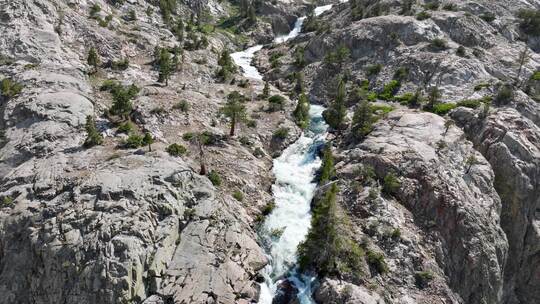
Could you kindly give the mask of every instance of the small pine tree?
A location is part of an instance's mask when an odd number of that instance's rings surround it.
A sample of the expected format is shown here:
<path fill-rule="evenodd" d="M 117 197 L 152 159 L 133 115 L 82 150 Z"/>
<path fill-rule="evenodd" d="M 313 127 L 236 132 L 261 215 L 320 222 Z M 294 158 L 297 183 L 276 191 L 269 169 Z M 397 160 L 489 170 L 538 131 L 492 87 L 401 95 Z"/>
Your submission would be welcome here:
<path fill-rule="evenodd" d="M 372 131 L 373 127 L 373 112 L 367 100 L 362 100 L 358 105 L 355 110 L 353 117 L 352 128 L 352 135 L 355 140 L 361 140 Z"/>
<path fill-rule="evenodd" d="M 236 124 L 241 121 L 245 120 L 247 115 L 246 110 L 244 103 L 245 97 L 238 92 L 234 91 L 227 96 L 227 102 L 225 106 L 221 108 L 221 112 L 227 117 L 231 119 L 230 129 L 229 136 L 235 136 Z"/>
<path fill-rule="evenodd" d="M 168 87 L 168 82 L 171 74 L 172 74 L 174 66 L 173 61 L 171 55 L 168 50 L 162 49 L 161 50 L 159 61 L 159 75 L 158 82 L 162 83 L 164 82 L 166 87 L 167 85 Z"/>
<path fill-rule="evenodd" d="M 327 182 L 331 179 L 332 179 L 335 173 L 334 164 L 334 158 L 332 152 L 331 146 L 327 144 L 323 152 L 323 156 L 320 174 L 319 179 L 319 184 L 323 184 Z"/>
<path fill-rule="evenodd" d="M 221 54 L 219 59 L 218 60 L 218 64 L 222 67 L 218 71 L 217 76 L 221 78 L 224 81 L 228 80 L 231 76 L 232 74 L 236 73 L 237 69 L 230 55 L 230 52 L 226 49 L 224 49 Z"/>
<path fill-rule="evenodd" d="M 86 118 L 85 128 L 87 133 L 87 137 L 84 143 L 85 148 L 86 147 L 92 147 L 97 145 L 101 145 L 103 143 L 103 139 L 102 135 L 98 132 L 95 120 L 93 116 L 89 115 Z"/>
<path fill-rule="evenodd" d="M 441 93 L 438 87 L 436 86 L 429 88 L 427 99 L 426 110 L 430 111 L 434 109 L 435 105 L 436 105 L 440 102 L 441 94 Z"/>
<path fill-rule="evenodd" d="M 265 83 L 262 94 L 261 93 L 261 98 L 266 99 L 270 96 L 270 89 L 268 81 L 265 81 Z"/>
<path fill-rule="evenodd" d="M 328 108 L 328 109 L 323 112 L 323 116 L 328 125 L 334 129 L 339 130 L 343 129 L 347 113 L 345 103 L 346 91 L 345 84 L 345 80 L 341 79 L 338 86 L 338 90 L 336 98 L 332 104 Z"/>
<path fill-rule="evenodd" d="M 88 54 L 87 59 L 87 64 L 94 68 L 94 71 L 97 71 L 98 67 L 100 63 L 100 59 L 95 47 L 91 47 Z"/>
<path fill-rule="evenodd" d="M 297 105 L 293 113 L 293 116 L 297 125 L 301 128 L 304 129 L 308 127 L 310 118 L 309 116 L 309 112 L 310 106 L 309 101 L 305 93 L 302 93 L 299 97 Z"/>
<path fill-rule="evenodd" d="M 152 137 L 151 133 L 147 132 L 145 132 L 143 139 L 143 144 L 148 146 L 149 152 L 153 151 L 152 150 L 151 144 L 154 142 L 154 138 Z"/>
<path fill-rule="evenodd" d="M 139 88 L 133 84 L 127 88 L 121 85 L 116 85 L 113 87 L 111 92 L 113 96 L 113 103 L 110 110 L 111 114 L 118 115 L 126 119 L 128 118 L 133 108 L 131 101 L 139 92 Z"/>

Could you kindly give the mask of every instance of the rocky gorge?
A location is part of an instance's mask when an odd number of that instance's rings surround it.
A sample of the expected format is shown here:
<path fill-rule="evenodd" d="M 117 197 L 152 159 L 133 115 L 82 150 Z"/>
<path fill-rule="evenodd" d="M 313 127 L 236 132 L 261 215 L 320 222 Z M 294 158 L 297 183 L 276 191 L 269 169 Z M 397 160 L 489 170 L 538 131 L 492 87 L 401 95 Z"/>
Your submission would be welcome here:
<path fill-rule="evenodd" d="M 87 1 L 83 0 L 0 1 L 0 111 L 0 289 L 0 303 L 449 303 L 523 304 L 540 302 L 540 192 L 540 106 L 538 95 L 540 80 L 540 2 L 496 0 L 440 1 L 352 0 L 347 2 L 168 0 Z"/>

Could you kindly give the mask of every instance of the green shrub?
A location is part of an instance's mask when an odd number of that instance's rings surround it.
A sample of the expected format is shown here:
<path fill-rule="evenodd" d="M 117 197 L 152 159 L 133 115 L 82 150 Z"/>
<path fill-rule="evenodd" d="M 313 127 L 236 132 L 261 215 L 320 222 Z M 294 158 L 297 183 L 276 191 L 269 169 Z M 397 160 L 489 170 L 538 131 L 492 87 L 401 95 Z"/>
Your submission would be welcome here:
<path fill-rule="evenodd" d="M 372 267 L 379 273 L 382 274 L 387 273 L 389 270 L 388 266 L 386 262 L 383 254 L 370 250 L 368 250 L 367 255 L 367 261 L 370 265 Z"/>
<path fill-rule="evenodd" d="M 114 70 L 126 70 L 129 66 L 129 59 L 125 58 L 119 61 L 112 61 L 111 64 L 111 68 Z"/>
<path fill-rule="evenodd" d="M 98 3 L 94 3 L 90 8 L 90 9 L 89 13 L 91 18 L 95 19 L 98 18 L 99 11 L 100 13 L 101 11 L 101 7 Z"/>
<path fill-rule="evenodd" d="M 221 176 L 220 175 L 217 171 L 213 170 L 207 174 L 207 176 L 208 178 L 214 186 L 218 187 L 221 186 L 222 182 Z"/>
<path fill-rule="evenodd" d="M 398 80 L 393 80 L 384 86 L 382 92 L 377 96 L 381 99 L 384 100 L 391 100 L 400 88 L 401 84 Z"/>
<path fill-rule="evenodd" d="M 420 21 L 421 21 L 431 18 L 431 16 L 427 11 L 423 11 L 421 12 L 416 15 L 416 19 Z"/>
<path fill-rule="evenodd" d="M 540 81 L 540 71 L 536 71 L 533 75 L 532 74 L 530 79 L 536 81 Z"/>
<path fill-rule="evenodd" d="M 424 8 L 427 10 L 438 10 L 439 8 L 439 3 L 437 2 L 429 2 L 424 4 Z"/>
<path fill-rule="evenodd" d="M 0 202 L 0 208 L 11 207 L 14 203 L 14 199 L 10 196 L 4 196 Z"/>
<path fill-rule="evenodd" d="M 269 105 L 269 111 L 271 111 L 271 112 L 283 110 L 286 100 L 283 96 L 279 95 L 273 95 L 268 99 Z"/>
<path fill-rule="evenodd" d="M 128 148 L 132 148 L 132 149 L 140 147 L 143 145 L 143 136 L 136 134 L 132 134 L 126 139 L 125 143 L 125 147 Z"/>
<path fill-rule="evenodd" d="M 441 38 L 434 38 L 430 43 L 430 47 L 435 50 L 444 50 L 448 48 L 448 46 L 447 41 Z"/>
<path fill-rule="evenodd" d="M 428 271 L 422 271 L 420 272 L 416 272 L 415 275 L 415 281 L 417 286 L 422 289 L 428 287 L 430 281 L 431 282 L 434 278 L 434 274 Z"/>
<path fill-rule="evenodd" d="M 0 83 L 0 95 L 5 98 L 9 99 L 14 97 L 21 93 L 22 89 L 22 85 L 8 78 L 4 78 Z"/>
<path fill-rule="evenodd" d="M 334 163 L 334 159 L 331 147 L 330 145 L 326 145 L 326 146 L 323 152 L 323 156 L 322 163 L 319 176 L 319 184 L 321 185 L 329 181 L 334 177 L 335 173 Z"/>
<path fill-rule="evenodd" d="M 461 57 L 465 57 L 467 56 L 465 47 L 464 47 L 460 45 L 457 49 L 456 51 L 456 55 L 460 56 Z"/>
<path fill-rule="evenodd" d="M 381 71 L 383 66 L 380 64 L 373 64 L 375 65 L 370 65 L 366 67 L 366 75 L 369 76 L 369 77 L 378 75 Z"/>
<path fill-rule="evenodd" d="M 310 118 L 309 113 L 310 105 L 307 96 L 303 93 L 299 96 L 298 100 L 297 105 L 294 111 L 293 112 L 293 116 L 295 120 L 295 122 L 300 128 L 304 129 L 308 127 L 309 126 Z"/>
<path fill-rule="evenodd" d="M 394 173 L 390 172 L 384 177 L 383 184 L 383 192 L 389 195 L 394 195 L 398 192 L 401 187 L 401 183 L 397 177 Z"/>
<path fill-rule="evenodd" d="M 432 112 L 439 115 L 445 115 L 458 106 L 454 103 L 438 103 L 433 106 Z"/>
<path fill-rule="evenodd" d="M 487 96 L 479 99 L 470 99 L 462 100 L 457 103 L 457 106 L 467 107 L 470 108 L 475 109 L 479 107 L 484 103 L 490 103 L 492 98 L 489 96 Z"/>
<path fill-rule="evenodd" d="M 234 191 L 232 195 L 237 201 L 242 202 L 244 200 L 244 196 L 243 192 L 239 191 L 241 190 L 238 190 Z"/>
<path fill-rule="evenodd" d="M 186 132 L 188 133 L 184 133 L 182 137 L 184 141 L 190 141 L 194 138 L 196 134 L 192 132 Z"/>
<path fill-rule="evenodd" d="M 270 202 L 266 205 L 264 207 L 261 211 L 261 214 L 264 216 L 268 216 L 276 207 L 276 205 L 274 201 L 273 201 L 271 202 Z"/>
<path fill-rule="evenodd" d="M 125 133 L 125 134 L 129 134 L 133 131 L 134 131 L 136 127 L 131 121 L 127 121 L 123 123 L 118 127 L 118 132 Z"/>
<path fill-rule="evenodd" d="M 253 146 L 253 142 L 249 139 L 250 138 L 246 136 L 242 136 L 239 138 L 239 142 L 244 146 L 249 147 Z"/>
<path fill-rule="evenodd" d="M 172 156 L 180 156 L 186 154 L 187 150 L 188 149 L 184 146 L 176 143 L 173 143 L 166 148 L 166 151 Z"/>
<path fill-rule="evenodd" d="M 409 69 L 406 67 L 399 67 L 395 72 L 393 76 L 393 79 L 399 81 L 399 82 L 404 81 L 408 78 L 409 74 Z"/>
<path fill-rule="evenodd" d="M 350 55 L 350 49 L 343 45 L 337 48 L 337 50 L 330 52 L 325 56 L 324 61 L 327 64 L 342 64 Z"/>
<path fill-rule="evenodd" d="M 486 12 L 482 14 L 479 17 L 485 21 L 489 23 L 495 20 L 496 18 L 495 14 L 491 12 Z"/>
<path fill-rule="evenodd" d="M 287 138 L 289 133 L 289 129 L 285 127 L 280 127 L 280 128 L 273 132 L 273 138 L 280 140 L 283 140 Z"/>
<path fill-rule="evenodd" d="M 185 100 L 181 100 L 180 102 L 176 103 L 173 107 L 173 109 L 177 109 L 181 111 L 182 112 L 187 113 L 189 110 L 189 103 Z"/>
<path fill-rule="evenodd" d="M 514 97 L 514 88 L 509 84 L 502 84 L 504 85 L 500 85 L 496 96 L 495 97 L 494 101 L 498 104 L 507 104 L 511 102 Z"/>
<path fill-rule="evenodd" d="M 479 84 L 474 87 L 474 91 L 481 91 L 482 89 L 490 87 L 490 84 L 488 83 L 481 83 Z"/>

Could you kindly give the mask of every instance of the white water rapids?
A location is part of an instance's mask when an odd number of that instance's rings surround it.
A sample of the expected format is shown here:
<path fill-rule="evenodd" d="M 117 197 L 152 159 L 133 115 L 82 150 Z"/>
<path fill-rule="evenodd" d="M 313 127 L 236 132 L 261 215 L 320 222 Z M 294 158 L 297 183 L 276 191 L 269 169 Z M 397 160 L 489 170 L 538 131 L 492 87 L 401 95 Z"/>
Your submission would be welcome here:
<path fill-rule="evenodd" d="M 299 292 L 297 297 L 301 304 L 313 304 L 311 288 L 316 278 L 297 272 L 297 247 L 306 238 L 311 222 L 310 206 L 316 189 L 315 175 L 322 162 L 318 156 L 318 150 L 324 143 L 327 127 L 322 117 L 323 107 L 311 104 L 310 111 L 311 122 L 309 127 L 296 142 L 289 146 L 279 158 L 274 159 L 273 170 L 276 180 L 272 188 L 276 207 L 266 219 L 261 228 L 259 234 L 265 247 L 270 262 L 263 271 L 265 281 L 261 286 L 260 304 L 271 304 L 276 294 L 279 285 L 282 281 L 287 279 L 295 285 Z M 251 65 L 255 53 L 263 48 L 262 44 L 248 48 L 244 51 L 231 54 L 232 59 L 242 68 L 244 76 L 258 80 L 262 80 L 262 76 L 255 67 Z M 305 18 L 301 17 L 296 20 L 293 30 L 287 35 L 276 37 L 274 43 L 282 43 L 299 35 Z M 314 14 L 319 15 L 330 9 L 332 4 L 315 8 Z"/>

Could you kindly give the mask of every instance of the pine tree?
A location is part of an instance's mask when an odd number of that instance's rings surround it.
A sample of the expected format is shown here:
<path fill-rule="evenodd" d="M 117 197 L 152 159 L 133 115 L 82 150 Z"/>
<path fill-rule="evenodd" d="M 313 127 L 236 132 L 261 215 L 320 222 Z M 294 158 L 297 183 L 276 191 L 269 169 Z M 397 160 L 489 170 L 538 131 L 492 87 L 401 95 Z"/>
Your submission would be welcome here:
<path fill-rule="evenodd" d="M 265 85 L 264 86 L 263 91 L 260 97 L 264 99 L 267 99 L 270 95 L 270 89 L 269 82 L 267 81 L 265 81 Z"/>
<path fill-rule="evenodd" d="M 168 81 L 173 71 L 173 63 L 171 55 L 168 50 L 162 49 L 160 54 L 159 63 L 159 75 L 158 82 L 162 83 L 164 82 L 166 87 L 167 85 L 168 87 Z"/>
<path fill-rule="evenodd" d="M 224 81 L 228 79 L 229 79 L 232 74 L 236 73 L 237 69 L 237 68 L 232 59 L 230 55 L 230 52 L 226 49 L 224 49 L 221 54 L 219 60 L 218 58 L 218 63 L 221 67 L 217 74 L 219 78 L 220 76 Z"/>
<path fill-rule="evenodd" d="M 323 152 L 323 156 L 321 168 L 321 171 L 319 179 L 319 184 L 323 184 L 329 181 L 333 177 L 335 173 L 334 164 L 334 158 L 332 152 L 331 146 L 327 144 Z"/>
<path fill-rule="evenodd" d="M 148 146 L 150 153 L 152 150 L 151 145 L 154 141 L 154 139 L 151 134 L 152 133 L 146 132 L 145 133 L 143 139 L 143 144 Z"/>
<path fill-rule="evenodd" d="M 307 97 L 303 92 L 299 97 L 297 105 L 293 113 L 293 116 L 295 119 L 296 124 L 303 129 L 307 128 L 309 124 L 310 119 L 309 114 L 310 105 Z"/>
<path fill-rule="evenodd" d="M 247 115 L 246 110 L 244 103 L 245 97 L 238 92 L 234 91 L 227 96 L 227 102 L 225 106 L 221 108 L 221 112 L 227 117 L 231 119 L 230 130 L 230 136 L 235 136 L 235 132 L 236 124 L 241 121 L 245 120 Z"/>
<path fill-rule="evenodd" d="M 343 129 L 347 113 L 345 103 L 346 91 L 345 84 L 345 80 L 341 79 L 338 86 L 338 90 L 336 98 L 332 104 L 328 108 L 328 109 L 323 112 L 323 116 L 328 125 L 333 128 L 337 130 Z"/>
<path fill-rule="evenodd" d="M 111 114 L 118 115 L 124 118 L 124 119 L 129 118 L 129 114 L 130 114 L 133 108 L 131 101 L 139 92 L 139 88 L 133 84 L 127 88 L 119 84 L 113 87 L 111 92 L 113 96 L 113 103 L 110 110 Z"/>
<path fill-rule="evenodd" d="M 364 138 L 368 134 L 372 131 L 373 126 L 373 113 L 368 101 L 363 99 L 358 105 L 355 110 L 353 117 L 352 126 L 352 135 L 355 140 L 360 140 Z"/>
<path fill-rule="evenodd" d="M 94 68 L 94 71 L 97 71 L 98 67 L 100 63 L 100 59 L 95 47 L 91 47 L 88 54 L 87 59 L 87 63 Z"/>
<path fill-rule="evenodd" d="M 87 133 L 87 137 L 84 143 L 85 148 L 86 147 L 91 147 L 97 145 L 101 145 L 103 142 L 103 138 L 101 134 L 99 133 L 97 129 L 95 120 L 93 116 L 89 115 L 86 118 L 85 128 Z"/>

